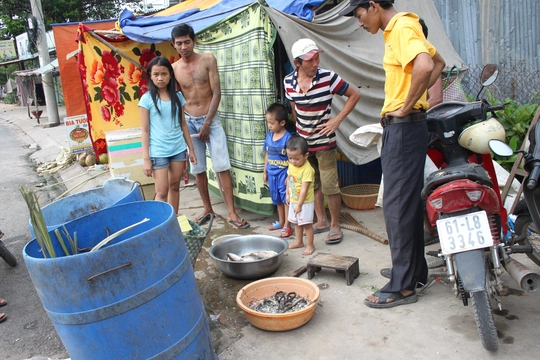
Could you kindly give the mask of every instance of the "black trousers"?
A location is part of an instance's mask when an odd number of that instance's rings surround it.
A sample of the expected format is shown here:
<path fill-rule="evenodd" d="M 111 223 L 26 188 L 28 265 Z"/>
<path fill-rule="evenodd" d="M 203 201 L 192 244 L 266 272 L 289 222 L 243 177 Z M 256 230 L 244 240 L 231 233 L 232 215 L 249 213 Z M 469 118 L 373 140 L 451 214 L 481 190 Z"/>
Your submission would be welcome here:
<path fill-rule="evenodd" d="M 421 192 L 424 182 L 423 174 L 428 142 L 428 132 L 426 122 L 415 122 L 389 125 L 384 128 L 383 135 L 383 145 L 381 155 L 381 161 L 384 180 L 383 209 L 387 230 L 392 260 L 392 273 L 390 282 L 380 290 L 384 292 L 394 292 L 406 289 L 414 290 L 417 282 L 426 283 L 428 272 L 424 251 L 423 226 L 423 205 L 421 197 Z"/>

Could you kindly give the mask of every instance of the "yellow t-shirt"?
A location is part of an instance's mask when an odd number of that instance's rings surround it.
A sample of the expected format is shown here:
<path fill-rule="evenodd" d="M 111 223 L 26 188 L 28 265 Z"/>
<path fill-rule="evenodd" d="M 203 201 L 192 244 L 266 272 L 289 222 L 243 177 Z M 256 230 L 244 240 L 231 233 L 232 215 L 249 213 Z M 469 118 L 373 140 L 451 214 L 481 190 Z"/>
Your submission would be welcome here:
<path fill-rule="evenodd" d="M 297 204 L 299 199 L 300 192 L 303 182 L 308 182 L 310 183 L 306 197 L 303 203 L 309 203 L 314 201 L 314 180 L 315 172 L 307 160 L 301 167 L 296 167 L 289 163 L 288 172 L 288 177 L 290 197 L 290 202 Z"/>
<path fill-rule="evenodd" d="M 385 42 L 385 52 L 383 60 L 383 66 L 386 75 L 385 88 L 385 101 L 381 112 L 381 116 L 388 112 L 394 111 L 402 107 L 409 92 L 411 81 L 413 67 L 412 62 L 419 53 L 427 53 L 432 57 L 436 54 L 436 49 L 428 42 L 423 34 L 421 26 L 418 22 L 419 18 L 416 14 L 403 12 L 395 15 L 390 21 L 385 29 L 383 34 Z M 413 108 L 427 110 L 429 105 L 426 99 L 427 93 L 426 91 Z"/>

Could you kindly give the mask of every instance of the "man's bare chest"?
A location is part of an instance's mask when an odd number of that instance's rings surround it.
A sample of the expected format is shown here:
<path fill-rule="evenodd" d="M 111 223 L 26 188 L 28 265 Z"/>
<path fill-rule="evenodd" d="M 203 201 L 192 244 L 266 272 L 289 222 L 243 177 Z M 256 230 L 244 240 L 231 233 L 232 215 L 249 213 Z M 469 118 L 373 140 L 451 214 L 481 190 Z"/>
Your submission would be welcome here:
<path fill-rule="evenodd" d="M 184 87 L 197 87 L 203 85 L 203 86 L 208 84 L 209 80 L 208 72 L 204 69 L 200 67 L 190 68 L 180 69 L 179 73 L 177 77 L 178 82 Z"/>

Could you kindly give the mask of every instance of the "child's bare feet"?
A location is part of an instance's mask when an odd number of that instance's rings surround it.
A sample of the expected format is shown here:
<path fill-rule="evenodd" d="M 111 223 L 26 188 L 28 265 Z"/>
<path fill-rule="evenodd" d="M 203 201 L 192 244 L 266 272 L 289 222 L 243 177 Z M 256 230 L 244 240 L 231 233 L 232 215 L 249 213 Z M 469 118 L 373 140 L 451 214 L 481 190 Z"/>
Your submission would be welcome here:
<path fill-rule="evenodd" d="M 293 249 L 300 248 L 304 247 L 304 246 L 303 242 L 297 243 L 299 242 L 294 242 L 296 243 L 293 243 L 289 245 L 289 249 Z"/>
<path fill-rule="evenodd" d="M 303 255 L 310 255 L 315 251 L 315 247 L 311 245 L 308 245 L 302 254 Z"/>

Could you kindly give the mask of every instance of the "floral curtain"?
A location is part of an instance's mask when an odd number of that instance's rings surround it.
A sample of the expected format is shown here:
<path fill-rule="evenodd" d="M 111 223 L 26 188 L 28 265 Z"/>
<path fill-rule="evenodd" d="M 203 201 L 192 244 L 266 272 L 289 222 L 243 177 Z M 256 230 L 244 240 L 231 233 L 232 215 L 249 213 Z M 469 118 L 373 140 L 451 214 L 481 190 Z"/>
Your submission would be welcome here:
<path fill-rule="evenodd" d="M 106 131 L 140 127 L 138 104 L 139 99 L 148 89 L 148 79 L 144 70 L 153 58 L 160 55 L 167 57 L 171 63 L 179 59 L 178 55 L 170 43 L 148 44 L 135 42 L 124 37 L 116 38 L 101 37 L 115 49 L 96 39 L 86 26 L 80 24 L 78 33 L 79 49 L 78 61 L 90 129 L 90 134 L 96 156 L 107 152 L 105 137 Z M 95 36 L 102 37 L 96 33 Z"/>

